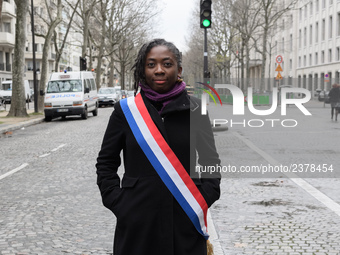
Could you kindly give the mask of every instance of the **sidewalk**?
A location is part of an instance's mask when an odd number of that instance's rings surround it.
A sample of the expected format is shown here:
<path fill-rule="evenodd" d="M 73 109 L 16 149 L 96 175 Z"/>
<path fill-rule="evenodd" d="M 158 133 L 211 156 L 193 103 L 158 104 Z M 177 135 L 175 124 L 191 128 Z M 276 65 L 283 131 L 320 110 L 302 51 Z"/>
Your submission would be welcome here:
<path fill-rule="evenodd" d="M 44 119 L 44 115 L 32 115 L 33 112 L 34 114 L 34 109 L 28 109 L 27 112 L 30 115 L 27 117 L 5 117 L 8 115 L 10 106 L 8 105 L 7 104 L 6 110 L 2 109 L 0 111 L 0 136 L 7 133 L 21 128 L 40 123 L 45 120 Z"/>

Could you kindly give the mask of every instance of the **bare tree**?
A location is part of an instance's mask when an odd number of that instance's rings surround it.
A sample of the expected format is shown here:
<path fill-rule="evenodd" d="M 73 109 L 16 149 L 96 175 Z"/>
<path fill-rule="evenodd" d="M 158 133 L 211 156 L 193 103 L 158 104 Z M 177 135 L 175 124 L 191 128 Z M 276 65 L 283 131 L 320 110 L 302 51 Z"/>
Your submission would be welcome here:
<path fill-rule="evenodd" d="M 143 29 L 143 25 L 155 14 L 151 14 L 152 1 L 121 0 L 123 1 L 113 1 L 103 2 L 99 9 L 95 10 L 96 18 L 92 23 L 92 29 L 90 29 L 90 37 L 92 45 L 96 48 L 96 55 L 91 57 L 97 59 L 96 78 L 98 89 L 101 85 L 100 83 L 102 71 L 101 67 L 102 63 L 102 58 L 110 56 L 111 67 L 110 76 L 111 81 L 114 70 L 112 69 L 113 61 L 117 61 L 123 70 L 119 69 L 121 82 L 125 87 L 125 70 L 131 63 L 131 52 L 136 46 L 136 42 L 138 42 L 138 36 Z M 96 29 L 100 24 L 101 30 Z M 117 70 L 117 66 L 113 67 Z"/>
<path fill-rule="evenodd" d="M 241 88 L 245 90 L 244 77 L 245 79 L 244 71 L 246 71 L 246 75 L 247 81 L 250 77 L 249 67 L 250 59 L 250 51 L 252 46 L 250 43 L 250 41 L 254 32 L 258 27 L 260 23 L 259 19 L 259 15 L 260 9 L 255 5 L 253 1 L 249 0 L 228 0 L 230 10 L 232 14 L 230 20 L 228 20 L 229 26 L 233 27 L 239 32 L 238 35 L 240 37 L 241 45 L 239 51 L 239 57 L 241 64 L 241 75 L 242 81 Z"/>
<path fill-rule="evenodd" d="M 8 116 L 14 116 L 21 117 L 28 116 L 25 104 L 26 98 L 24 87 L 24 77 L 25 55 L 26 29 L 26 16 L 28 12 L 28 0 L 14 0 L 17 7 L 16 12 L 16 28 L 15 32 L 16 34 L 15 38 L 14 57 L 13 61 L 12 82 L 12 90 L 11 107 Z"/>
<path fill-rule="evenodd" d="M 49 0 L 44 0 L 47 12 L 47 16 L 45 18 L 42 14 L 40 17 L 47 25 L 47 33 L 40 33 L 42 34 L 35 33 L 36 36 L 44 37 L 44 43 L 43 48 L 41 74 L 39 86 L 39 91 L 45 91 L 45 88 L 47 80 L 49 70 L 48 69 L 49 65 L 48 64 L 48 59 L 50 51 L 51 45 L 51 40 L 55 30 L 62 20 L 62 9 L 63 7 L 62 0 L 57 0 L 57 13 L 53 12 L 53 9 L 49 8 Z M 44 97 L 38 94 L 38 111 L 43 113 L 44 107 Z"/>
<path fill-rule="evenodd" d="M 182 74 L 184 79 L 188 85 L 195 85 L 195 82 L 202 81 L 203 75 L 203 53 L 204 37 L 203 30 L 197 26 L 191 31 L 191 36 L 189 40 L 188 45 L 189 50 L 183 54 L 183 70 Z M 199 24 L 198 22 L 195 23 Z"/>
<path fill-rule="evenodd" d="M 54 36 L 52 37 L 56 54 L 55 62 L 55 66 L 54 70 L 58 70 L 59 63 L 68 37 L 69 32 L 72 27 L 74 17 L 76 13 L 76 10 L 80 2 L 80 0 L 77 0 L 77 1 L 68 20 L 67 21 L 67 28 L 65 33 L 64 38 L 58 38 L 56 31 L 54 31 Z M 66 1 L 69 6 L 73 8 L 73 4 Z M 61 44 L 59 48 L 59 43 L 61 40 Z"/>
<path fill-rule="evenodd" d="M 212 50 L 215 55 L 216 67 L 219 71 L 219 77 L 230 79 L 232 62 L 236 58 L 232 58 L 233 53 L 234 45 L 237 35 L 236 29 L 228 25 L 228 20 L 231 20 L 231 14 L 230 7 L 226 1 L 222 0 L 216 0 L 213 5 L 214 17 L 218 17 L 213 20 L 214 27 L 212 27 L 211 32 Z"/>
<path fill-rule="evenodd" d="M 120 82 L 122 89 L 125 89 L 126 87 L 125 77 L 129 70 L 132 66 L 134 58 L 136 54 L 136 48 L 140 48 L 140 47 L 143 42 L 143 38 L 145 38 L 147 33 L 147 25 L 150 20 L 157 14 L 152 11 L 152 1 L 130 1 L 126 1 L 126 6 L 122 18 L 118 18 L 113 24 L 111 33 L 116 37 L 112 39 L 110 46 L 112 46 L 117 43 L 116 47 L 110 48 L 114 51 L 113 60 L 119 64 L 119 69 L 116 65 L 115 68 L 120 77 Z"/>

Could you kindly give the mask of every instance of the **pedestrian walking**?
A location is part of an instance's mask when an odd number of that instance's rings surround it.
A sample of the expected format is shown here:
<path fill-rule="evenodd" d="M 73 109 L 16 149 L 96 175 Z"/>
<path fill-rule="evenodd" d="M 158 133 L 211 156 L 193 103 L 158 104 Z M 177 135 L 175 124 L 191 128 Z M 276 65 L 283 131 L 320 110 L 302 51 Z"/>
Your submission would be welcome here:
<path fill-rule="evenodd" d="M 330 99 L 331 109 L 331 118 L 333 121 L 334 112 L 335 114 L 335 121 L 337 121 L 337 116 L 340 109 L 340 85 L 338 84 L 333 84 L 331 89 L 328 95 Z"/>
<path fill-rule="evenodd" d="M 220 163 L 208 115 L 201 115 L 201 101 L 188 95 L 185 82 L 181 79 L 182 67 L 181 54 L 175 45 L 162 39 L 155 39 L 141 47 L 133 67 L 134 73 L 134 84 L 136 96 L 124 99 L 115 104 L 115 109 L 110 118 L 97 160 L 97 183 L 101 193 L 104 206 L 111 210 L 117 218 L 114 241 L 114 255 L 128 255 L 132 254 L 145 255 L 207 255 L 207 237 L 206 210 L 220 197 L 220 174 L 196 173 L 196 161 L 202 166 L 216 166 Z M 124 162 L 124 174 L 122 178 L 116 173 L 122 161 Z"/>

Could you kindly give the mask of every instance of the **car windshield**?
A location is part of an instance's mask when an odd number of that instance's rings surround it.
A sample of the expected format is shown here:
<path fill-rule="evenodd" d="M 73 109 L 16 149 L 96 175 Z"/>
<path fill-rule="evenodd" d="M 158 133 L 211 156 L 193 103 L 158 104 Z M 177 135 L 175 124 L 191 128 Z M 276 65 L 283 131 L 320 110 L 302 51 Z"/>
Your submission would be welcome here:
<path fill-rule="evenodd" d="M 81 80 L 58 80 L 56 81 L 50 81 L 47 86 L 47 93 L 55 93 L 74 92 L 81 92 L 82 90 Z"/>
<path fill-rule="evenodd" d="M 101 88 L 98 92 L 98 94 L 114 94 L 115 93 L 115 89 L 113 88 Z"/>

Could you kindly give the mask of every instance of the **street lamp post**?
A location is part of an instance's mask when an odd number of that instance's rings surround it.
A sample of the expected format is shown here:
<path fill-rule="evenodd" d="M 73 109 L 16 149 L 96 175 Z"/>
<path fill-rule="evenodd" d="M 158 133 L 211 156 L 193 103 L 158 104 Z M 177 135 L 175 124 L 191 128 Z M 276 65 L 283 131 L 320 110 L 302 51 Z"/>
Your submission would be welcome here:
<path fill-rule="evenodd" d="M 36 63 L 35 48 L 35 44 L 34 25 L 34 11 L 33 0 L 31 0 L 31 22 L 32 40 L 32 46 L 33 64 L 33 75 L 34 93 L 34 112 L 37 113 L 38 111 L 38 87 L 36 73 Z"/>

